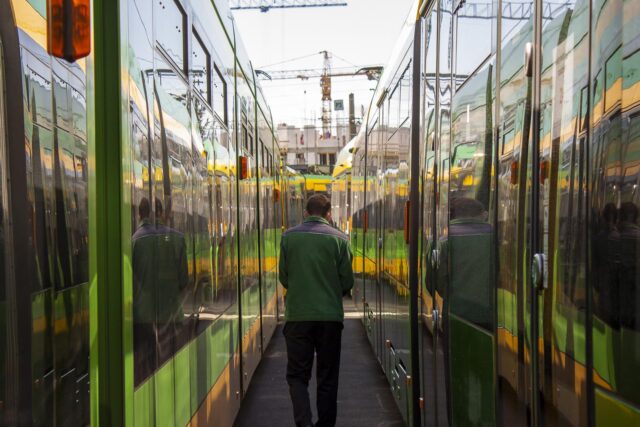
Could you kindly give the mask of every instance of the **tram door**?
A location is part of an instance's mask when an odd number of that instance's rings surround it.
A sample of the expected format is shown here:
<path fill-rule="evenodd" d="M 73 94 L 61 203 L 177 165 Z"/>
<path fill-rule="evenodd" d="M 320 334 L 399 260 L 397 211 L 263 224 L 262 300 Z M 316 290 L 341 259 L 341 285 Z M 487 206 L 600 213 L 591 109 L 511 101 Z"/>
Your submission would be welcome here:
<path fill-rule="evenodd" d="M 527 246 L 527 237 L 530 231 L 530 169 L 531 114 L 533 97 L 532 59 L 533 27 L 533 1 L 530 1 L 519 16 L 501 15 L 498 45 L 501 52 L 497 65 L 498 81 L 496 86 L 499 91 L 497 131 L 497 218 L 497 258 L 498 268 L 496 284 L 497 322 L 496 334 L 497 404 L 497 416 L 502 425 L 531 425 L 532 403 L 532 362 L 532 345 L 531 328 L 536 322 L 531 320 L 529 266 L 530 253 Z"/>
<path fill-rule="evenodd" d="M 593 399 L 595 425 L 640 425 L 640 287 L 640 227 L 639 223 L 640 199 L 640 105 L 640 76 L 638 72 L 640 61 L 640 5 L 639 1 L 603 0 L 592 4 L 591 71 L 590 128 L 589 161 L 589 208 L 590 270 L 588 274 L 591 286 L 592 304 L 591 314 Z M 613 417 L 609 408 L 615 408 Z"/>
<path fill-rule="evenodd" d="M 435 232 L 433 260 L 435 264 L 435 287 L 433 295 L 433 338 L 434 376 L 431 380 L 435 390 L 436 426 L 450 426 L 448 382 L 448 291 L 449 285 L 447 252 L 448 254 L 449 222 L 449 186 L 451 130 L 451 96 L 452 92 L 451 77 L 451 61 L 447 60 L 452 50 L 452 39 L 448 36 L 452 29 L 452 14 L 454 5 L 452 0 L 440 0 L 438 6 L 438 54 L 440 59 L 437 64 L 438 71 L 437 84 L 438 98 L 435 119 L 436 123 L 435 160 L 436 187 L 435 192 Z"/>
<path fill-rule="evenodd" d="M 2 39 L 0 36 L 0 176 L 2 180 L 0 182 L 0 212 L 2 212 L 0 219 L 0 366 L 4 368 L 6 357 L 6 335 L 7 329 L 6 308 L 5 249 L 6 233 L 4 225 L 4 199 L 6 191 L 4 187 L 4 171 L 5 159 L 4 150 L 6 139 L 7 125 L 6 127 L 5 104 L 4 60 Z M 6 397 L 5 393 L 6 385 L 6 377 L 3 373 L 0 377 L 0 425 L 6 425 L 5 416 L 5 407 Z"/>
<path fill-rule="evenodd" d="M 531 184 L 534 189 L 532 196 L 537 199 L 537 229 L 532 241 L 538 249 L 533 256 L 531 285 L 535 290 L 538 302 L 537 316 L 539 320 L 536 340 L 539 344 L 537 377 L 539 406 L 539 425 L 588 426 L 587 395 L 586 324 L 587 315 L 586 236 L 586 201 L 587 197 L 586 165 L 588 100 L 589 30 L 588 26 L 589 2 L 584 0 L 571 0 L 560 4 L 544 0 L 541 33 L 541 62 L 539 67 L 540 103 L 539 111 L 540 125 L 533 130 L 538 133 L 538 181 Z"/>

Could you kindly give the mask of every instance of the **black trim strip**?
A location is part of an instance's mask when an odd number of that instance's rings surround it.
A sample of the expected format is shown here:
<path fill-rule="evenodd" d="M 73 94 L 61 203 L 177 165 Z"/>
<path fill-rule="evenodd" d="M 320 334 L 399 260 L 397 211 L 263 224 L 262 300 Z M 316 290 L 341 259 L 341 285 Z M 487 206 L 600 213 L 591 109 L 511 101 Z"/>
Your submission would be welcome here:
<path fill-rule="evenodd" d="M 10 278 L 7 282 L 7 356 L 6 372 L 2 373 L 7 378 L 5 425 L 31 425 L 31 405 L 32 395 L 31 348 L 31 287 L 26 284 L 32 283 L 32 270 L 11 263 L 7 271 Z M 14 260 L 28 260 L 30 252 L 29 241 L 26 237 L 30 235 L 28 215 L 29 207 L 27 193 L 24 125 L 23 108 L 10 108 L 8 104 L 6 110 L 7 134 L 6 161 L 4 165 L 7 169 L 7 176 L 11 177 L 8 184 L 7 229 L 5 236 L 23 236 L 12 239 L 11 248 Z M 10 2 L 0 0 L 0 36 L 3 42 L 3 51 L 5 68 L 6 100 L 12 100 L 16 104 L 23 102 L 20 45 L 19 37 Z"/>
<path fill-rule="evenodd" d="M 419 234 L 420 196 L 420 124 L 421 84 L 421 43 L 421 19 L 417 19 L 414 32 L 412 106 L 411 129 L 411 168 L 410 195 L 409 200 L 411 200 L 409 222 L 410 239 L 409 244 L 409 260 L 410 316 L 411 366 L 412 382 L 411 406 L 413 426 L 421 426 L 421 417 L 420 398 L 421 388 L 419 338 L 420 321 L 418 312 L 419 284 L 419 245 L 418 238 Z"/>

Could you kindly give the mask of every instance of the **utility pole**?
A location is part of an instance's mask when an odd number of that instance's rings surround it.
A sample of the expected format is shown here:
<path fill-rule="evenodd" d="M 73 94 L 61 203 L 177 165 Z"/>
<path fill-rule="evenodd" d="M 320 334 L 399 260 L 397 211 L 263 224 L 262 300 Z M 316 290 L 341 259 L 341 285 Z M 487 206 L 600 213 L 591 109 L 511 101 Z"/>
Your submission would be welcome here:
<path fill-rule="evenodd" d="M 356 135 L 355 111 L 354 100 L 354 94 L 350 92 L 349 97 L 349 140 L 353 139 Z"/>

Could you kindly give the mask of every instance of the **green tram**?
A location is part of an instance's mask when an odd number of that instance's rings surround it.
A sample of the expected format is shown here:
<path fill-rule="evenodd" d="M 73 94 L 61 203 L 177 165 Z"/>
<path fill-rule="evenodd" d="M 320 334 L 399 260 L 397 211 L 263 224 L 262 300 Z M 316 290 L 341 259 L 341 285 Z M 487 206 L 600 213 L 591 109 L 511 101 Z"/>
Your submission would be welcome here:
<path fill-rule="evenodd" d="M 275 329 L 278 312 L 277 254 L 282 227 L 301 221 L 303 193 L 295 193 L 300 203 L 288 203 L 290 191 L 300 191 L 284 172 L 270 112 L 225 1 L 183 0 L 2 0 L 0 4 L 0 232 L 2 277 L 0 292 L 0 425 L 128 425 L 210 425 L 231 426 L 261 356 Z"/>
<path fill-rule="evenodd" d="M 334 221 L 349 225 L 357 277 L 353 298 L 363 311 L 366 331 L 408 425 L 487 425 L 640 426 L 640 64 L 640 2 L 620 0 L 518 1 L 426 0 L 416 2 L 371 103 L 365 126 L 353 142 L 351 166 L 333 178 Z"/>

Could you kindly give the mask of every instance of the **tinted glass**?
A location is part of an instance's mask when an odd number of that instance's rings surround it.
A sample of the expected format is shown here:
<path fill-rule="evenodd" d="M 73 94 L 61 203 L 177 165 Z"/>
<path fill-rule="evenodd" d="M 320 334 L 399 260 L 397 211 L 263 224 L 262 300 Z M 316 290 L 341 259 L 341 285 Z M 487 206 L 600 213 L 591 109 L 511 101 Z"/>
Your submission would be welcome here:
<path fill-rule="evenodd" d="M 481 0 L 467 0 L 457 9 L 456 16 L 456 56 L 455 71 L 457 80 L 462 81 L 481 65 L 491 54 L 492 44 L 492 30 L 493 22 L 492 18 L 496 15 L 493 11 L 494 3 Z"/>
<path fill-rule="evenodd" d="M 532 80 L 526 78 L 524 63 L 525 44 L 532 41 L 533 35 L 532 30 L 533 2 L 512 1 L 502 6 L 522 11 L 514 18 L 510 15 L 503 15 L 500 24 L 502 29 L 501 60 L 497 65 L 500 69 L 500 80 L 498 84 L 500 92 L 500 121 L 497 125 L 501 143 L 497 166 L 497 219 L 498 235 L 497 314 L 497 373 L 499 396 L 499 412 L 505 424 L 524 425 L 528 420 L 527 406 L 530 402 L 530 360 L 524 357 L 529 350 L 530 341 L 526 337 L 525 333 L 531 314 L 524 308 L 528 305 L 526 287 L 528 272 L 524 260 L 527 243 L 527 223 L 530 210 L 526 206 L 528 165 L 530 161 L 529 144 L 531 129 L 529 117 L 532 100 Z"/>
<path fill-rule="evenodd" d="M 566 420 L 568 425 L 588 425 L 586 370 L 586 331 L 587 305 L 586 278 L 583 272 L 586 267 L 585 235 L 586 227 L 586 153 L 587 135 L 580 126 L 586 114 L 586 104 L 582 97 L 587 95 L 589 56 L 588 29 L 589 1 L 572 1 L 561 4 L 545 0 L 543 18 L 541 80 L 541 122 L 539 130 L 541 174 L 540 187 L 542 211 L 541 216 L 543 234 L 542 247 L 548 258 L 548 291 L 543 292 L 544 302 L 538 313 L 541 326 L 540 336 L 544 343 L 544 350 L 540 348 L 540 371 L 545 373 L 540 378 L 540 387 L 545 396 L 543 413 L 547 424 L 556 423 L 558 419 Z M 576 398 L 567 401 L 555 390 L 569 390 L 576 391 Z M 550 358 L 548 349 L 562 356 Z"/>
<path fill-rule="evenodd" d="M 590 161 L 590 198 L 592 215 L 591 228 L 591 280 L 593 296 L 593 374 L 596 385 L 595 400 L 596 420 L 607 419 L 606 405 L 614 405 L 619 412 L 628 402 L 636 406 L 640 404 L 640 382 L 638 374 L 640 363 L 637 350 L 640 345 L 640 278 L 638 272 L 640 261 L 640 227 L 639 214 L 640 198 L 637 188 L 640 176 L 637 155 L 640 144 L 640 117 L 637 112 L 640 96 L 637 90 L 640 53 L 637 41 L 640 36 L 639 16 L 640 12 L 638 3 L 618 0 L 600 0 L 592 3 L 592 46 L 591 81 L 592 101 Z M 581 295 L 577 291 L 574 298 L 578 304 Z"/>
<path fill-rule="evenodd" d="M 212 74 L 212 101 L 214 110 L 223 122 L 225 124 L 227 124 L 227 86 L 222 74 L 217 65 L 215 65 Z"/>
<path fill-rule="evenodd" d="M 194 89 L 201 94 L 204 99 L 208 102 L 210 102 L 210 56 L 202 41 L 196 32 L 194 30 L 192 40 L 192 60 L 190 72 Z"/>

